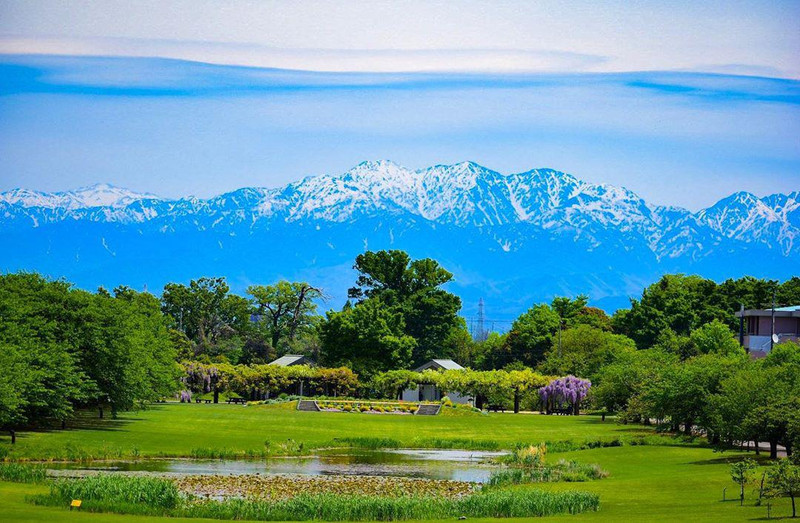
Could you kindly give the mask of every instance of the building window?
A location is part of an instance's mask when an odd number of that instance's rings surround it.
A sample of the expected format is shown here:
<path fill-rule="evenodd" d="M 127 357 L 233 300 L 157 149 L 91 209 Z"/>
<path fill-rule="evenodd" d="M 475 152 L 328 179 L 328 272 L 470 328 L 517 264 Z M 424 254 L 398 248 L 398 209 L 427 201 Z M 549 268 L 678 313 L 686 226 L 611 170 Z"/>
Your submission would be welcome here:
<path fill-rule="evenodd" d="M 749 316 L 745 319 L 747 319 L 747 335 L 759 335 L 759 318 L 755 316 Z"/>

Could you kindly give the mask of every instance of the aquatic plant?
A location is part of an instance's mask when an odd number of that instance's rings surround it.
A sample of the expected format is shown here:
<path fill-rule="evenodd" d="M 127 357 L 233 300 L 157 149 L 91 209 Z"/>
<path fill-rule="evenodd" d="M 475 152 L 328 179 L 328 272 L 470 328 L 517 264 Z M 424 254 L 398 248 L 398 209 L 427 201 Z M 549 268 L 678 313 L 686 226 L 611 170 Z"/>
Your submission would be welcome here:
<path fill-rule="evenodd" d="M 43 482 L 46 478 L 46 468 L 40 465 L 27 465 L 16 463 L 0 463 L 0 480 L 21 483 L 36 483 Z"/>
<path fill-rule="evenodd" d="M 461 481 L 369 476 L 329 476 L 239 475 L 226 476 L 218 475 L 184 476 L 176 480 L 176 484 L 183 493 L 203 498 L 238 497 L 257 499 L 280 500 L 303 495 L 329 494 L 346 495 L 395 496 L 402 496 L 412 493 L 417 496 L 458 497 L 474 492 L 475 486 L 471 483 Z"/>

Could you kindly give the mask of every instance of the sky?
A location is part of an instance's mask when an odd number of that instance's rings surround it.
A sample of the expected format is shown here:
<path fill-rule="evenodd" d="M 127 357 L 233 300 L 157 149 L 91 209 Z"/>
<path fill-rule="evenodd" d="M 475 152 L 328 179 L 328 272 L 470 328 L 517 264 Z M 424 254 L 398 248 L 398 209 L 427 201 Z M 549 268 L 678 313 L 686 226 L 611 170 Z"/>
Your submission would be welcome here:
<path fill-rule="evenodd" d="M 739 189 L 762 195 L 800 190 L 800 1 L 789 2 L 433 2 L 170 2 L 0 1 L 0 191 L 18 187 L 51 191 L 105 182 L 171 197 L 191 195 L 206 197 L 244 186 L 278 186 L 309 175 L 342 172 L 366 159 L 390 159 L 412 168 L 471 160 L 506 174 L 545 166 L 566 171 L 588 181 L 626 186 L 652 203 L 678 205 L 697 210 Z"/>

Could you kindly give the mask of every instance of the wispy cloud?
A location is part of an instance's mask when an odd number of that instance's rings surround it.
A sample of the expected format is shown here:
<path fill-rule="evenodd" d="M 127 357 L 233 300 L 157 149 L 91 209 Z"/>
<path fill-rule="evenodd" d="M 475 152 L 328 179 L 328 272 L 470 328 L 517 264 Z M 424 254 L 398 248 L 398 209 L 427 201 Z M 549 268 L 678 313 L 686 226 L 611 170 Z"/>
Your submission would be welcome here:
<path fill-rule="evenodd" d="M 551 167 L 571 172 L 586 180 L 627 186 L 654 203 L 673 203 L 696 209 L 739 189 L 761 194 L 800 188 L 800 86 L 799 81 L 710 74 L 651 72 L 598 74 L 330 73 L 223 66 L 164 59 L 90 57 L 6 56 L 0 59 L 0 149 L 0 189 L 22 186 L 48 190 L 66 189 L 101 181 L 171 196 L 190 194 L 208 196 L 243 186 L 277 186 L 311 174 L 343 171 L 365 159 L 390 158 L 413 168 L 471 159 L 507 173 L 535 167 Z"/>
<path fill-rule="evenodd" d="M 609 60 L 604 56 L 557 50 L 489 49 L 292 49 L 251 44 L 214 42 L 118 38 L 31 38 L 0 36 L 0 54 L 33 54 L 77 56 L 160 57 L 215 64 L 327 72 L 556 72 L 592 70 Z"/>

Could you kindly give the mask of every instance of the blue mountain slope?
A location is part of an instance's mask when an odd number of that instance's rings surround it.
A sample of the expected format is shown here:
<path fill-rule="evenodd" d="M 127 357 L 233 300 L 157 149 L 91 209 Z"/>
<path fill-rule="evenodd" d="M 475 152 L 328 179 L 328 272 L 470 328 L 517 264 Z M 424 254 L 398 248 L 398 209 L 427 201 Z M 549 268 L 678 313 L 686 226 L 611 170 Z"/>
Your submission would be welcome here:
<path fill-rule="evenodd" d="M 783 278 L 796 274 L 800 255 L 800 192 L 759 197 L 739 192 L 695 214 L 684 209 L 651 206 L 625 188 L 585 183 L 565 173 L 544 168 L 506 176 L 471 162 L 412 171 L 388 161 L 364 162 L 342 175 L 311 177 L 278 189 L 245 188 L 209 199 L 168 200 L 102 184 L 61 194 L 16 190 L 0 194 L 0 239 L 6 247 L 0 256 L 2 270 L 37 270 L 55 277 L 62 276 L 86 288 L 124 284 L 157 292 L 164 283 L 209 275 L 226 275 L 236 291 L 250 284 L 283 278 L 306 279 L 324 287 L 332 298 L 330 306 L 339 306 L 354 277 L 351 267 L 354 257 L 365 249 L 399 248 L 409 251 L 414 257 L 434 257 L 457 276 L 450 288 L 464 298 L 466 315 L 471 315 L 479 297 L 484 298 L 493 317 L 508 320 L 535 302 L 559 294 L 589 293 L 594 302 L 610 310 L 626 305 L 628 299 L 665 272 L 691 272 L 717 279 L 744 275 Z"/>

